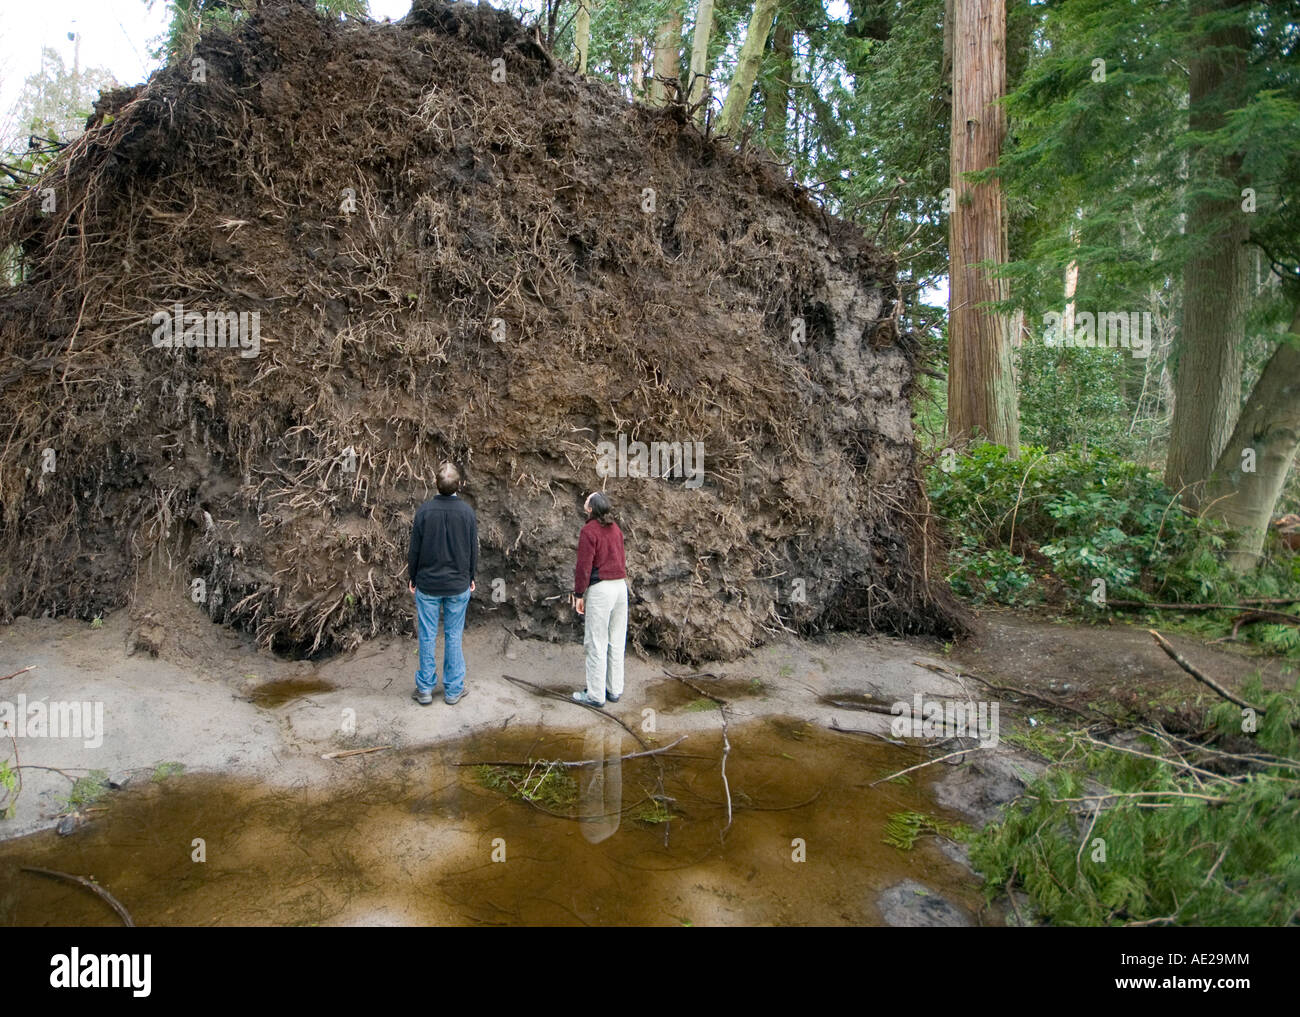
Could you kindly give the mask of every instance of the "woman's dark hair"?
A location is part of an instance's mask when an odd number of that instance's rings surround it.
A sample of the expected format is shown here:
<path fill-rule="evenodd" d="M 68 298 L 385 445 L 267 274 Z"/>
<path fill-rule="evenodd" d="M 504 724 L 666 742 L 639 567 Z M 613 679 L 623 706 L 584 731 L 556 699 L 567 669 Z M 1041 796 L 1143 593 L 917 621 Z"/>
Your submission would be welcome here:
<path fill-rule="evenodd" d="M 595 492 L 590 495 L 589 502 L 592 513 L 592 517 L 604 526 L 610 525 L 615 519 L 612 513 L 612 505 L 607 496 L 601 492 Z"/>

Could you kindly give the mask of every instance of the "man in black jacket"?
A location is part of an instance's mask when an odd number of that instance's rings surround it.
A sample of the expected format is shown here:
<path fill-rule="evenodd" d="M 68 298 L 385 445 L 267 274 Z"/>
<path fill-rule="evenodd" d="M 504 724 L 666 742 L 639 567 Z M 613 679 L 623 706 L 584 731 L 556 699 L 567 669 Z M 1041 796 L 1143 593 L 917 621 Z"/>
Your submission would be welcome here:
<path fill-rule="evenodd" d="M 466 671 L 461 642 L 469 600 L 474 588 L 479 550 L 475 511 L 457 496 L 462 480 L 458 469 L 449 462 L 441 465 L 436 479 L 438 495 L 425 502 L 415 513 L 408 556 L 409 589 L 415 595 L 419 649 L 419 666 L 412 698 L 421 705 L 430 705 L 438 684 L 435 656 L 437 634 L 440 614 L 444 631 L 443 680 L 444 702 L 453 706 L 466 695 L 463 684 Z"/>

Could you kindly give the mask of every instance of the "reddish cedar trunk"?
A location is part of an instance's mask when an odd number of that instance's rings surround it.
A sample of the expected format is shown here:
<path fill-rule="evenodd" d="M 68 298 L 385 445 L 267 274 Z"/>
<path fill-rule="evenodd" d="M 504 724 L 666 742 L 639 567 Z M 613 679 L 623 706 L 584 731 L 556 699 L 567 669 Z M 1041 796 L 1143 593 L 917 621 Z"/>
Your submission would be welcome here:
<path fill-rule="evenodd" d="M 1018 453 L 1018 418 L 1010 339 L 1005 318 L 980 304 L 1005 298 L 1007 285 L 977 263 L 1004 264 L 1007 255 L 1002 193 L 997 180 L 973 186 L 963 178 L 966 173 L 988 169 L 996 164 L 1005 134 L 1005 117 L 997 102 L 1005 92 L 1005 0 L 953 0 L 953 80 L 951 157 L 950 276 L 948 431 L 953 444 L 966 444 L 975 433 Z"/>

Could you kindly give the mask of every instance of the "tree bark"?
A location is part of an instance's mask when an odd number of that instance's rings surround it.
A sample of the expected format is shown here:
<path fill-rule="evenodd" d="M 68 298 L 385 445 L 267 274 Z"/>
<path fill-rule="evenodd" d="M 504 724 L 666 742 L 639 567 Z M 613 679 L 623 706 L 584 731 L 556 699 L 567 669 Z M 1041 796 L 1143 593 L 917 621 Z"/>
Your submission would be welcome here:
<path fill-rule="evenodd" d="M 645 40 L 641 37 L 637 37 L 632 40 L 632 54 L 631 77 L 632 90 L 634 99 L 640 99 L 644 92 L 644 50 Z"/>
<path fill-rule="evenodd" d="M 713 93 L 708 78 L 709 65 L 708 56 L 708 47 L 712 28 L 714 5 L 713 0 L 699 0 L 694 27 L 690 61 L 690 78 L 688 86 L 688 105 L 694 105 Z M 696 113 L 696 120 L 703 124 L 707 111 L 707 103 L 704 103 Z"/>
<path fill-rule="evenodd" d="M 1246 404 L 1206 486 L 1206 514 L 1223 520 L 1239 532 L 1239 540 L 1230 548 L 1228 562 L 1235 569 L 1242 572 L 1258 562 L 1270 519 L 1300 446 L 1300 341 L 1295 336 L 1282 342 L 1267 363 Z M 1254 450 L 1254 472 L 1243 471 L 1243 453 L 1247 449 Z M 1296 307 L 1290 327 L 1292 334 L 1300 334 L 1300 306 Z"/>
<path fill-rule="evenodd" d="M 1007 260 L 1002 189 L 996 178 L 975 186 L 963 175 L 996 166 L 1006 131 L 1004 112 L 998 102 L 1005 92 L 1005 0 L 954 0 L 951 165 L 952 203 L 949 236 L 950 270 L 948 434 L 954 445 L 965 445 L 976 435 L 1004 446 L 1018 456 L 1018 413 L 1009 329 L 1005 316 L 978 305 L 1006 298 L 1006 282 L 976 264 L 982 261 L 1001 266 Z"/>
<path fill-rule="evenodd" d="M 1182 490 L 1185 503 L 1195 508 L 1200 502 L 1199 485 L 1209 477 L 1232 432 L 1241 403 L 1242 353 L 1248 285 L 1249 254 L 1245 244 L 1250 230 L 1240 210 L 1238 192 L 1219 198 L 1193 196 L 1187 218 L 1186 233 L 1204 246 L 1185 264 L 1183 280 L 1184 300 L 1182 335 L 1174 356 L 1174 407 L 1164 481 L 1174 491 Z M 1195 41 L 1189 67 L 1189 130 L 1210 133 L 1224 127 L 1222 110 L 1239 90 L 1251 39 L 1241 20 Z M 1243 185 L 1240 155 L 1235 154 L 1210 165 L 1198 149 L 1191 150 L 1188 187 L 1193 194 L 1217 177 Z M 1198 0 L 1191 6 L 1194 16 L 1242 7 L 1242 0 Z"/>
<path fill-rule="evenodd" d="M 756 0 L 736 69 L 731 80 L 718 127 L 719 133 L 735 137 L 739 134 L 748 102 L 755 83 L 768 37 L 778 5 L 778 0 Z"/>
<path fill-rule="evenodd" d="M 945 10 L 943 28 L 943 44 L 941 70 L 941 80 L 951 93 L 953 63 L 953 28 L 955 20 L 954 0 L 945 0 Z"/>
<path fill-rule="evenodd" d="M 584 75 L 587 73 L 591 23 L 590 18 L 590 6 L 591 0 L 578 0 L 578 9 L 575 20 L 574 59 L 577 73 Z"/>
<path fill-rule="evenodd" d="M 788 149 L 786 135 L 794 64 L 793 49 L 794 31 L 790 14 L 782 11 L 778 16 L 773 32 L 773 53 L 775 68 L 764 89 L 764 107 L 763 132 L 770 150 L 777 155 L 784 155 Z"/>
<path fill-rule="evenodd" d="M 679 78 L 680 74 L 682 13 L 679 0 L 674 0 L 665 21 L 661 23 L 656 33 L 654 49 L 653 72 L 649 93 L 650 105 L 663 106 L 668 102 L 668 91 L 664 83 L 666 79 Z"/>
<path fill-rule="evenodd" d="M 1060 328 L 1062 336 L 1072 335 L 1075 321 L 1075 298 L 1077 290 L 1079 271 L 1077 260 L 1072 260 L 1065 269 L 1064 288 L 1065 305 Z M 1075 247 L 1079 247 L 1079 233 L 1077 229 L 1072 227 L 1070 231 L 1070 240 Z"/>

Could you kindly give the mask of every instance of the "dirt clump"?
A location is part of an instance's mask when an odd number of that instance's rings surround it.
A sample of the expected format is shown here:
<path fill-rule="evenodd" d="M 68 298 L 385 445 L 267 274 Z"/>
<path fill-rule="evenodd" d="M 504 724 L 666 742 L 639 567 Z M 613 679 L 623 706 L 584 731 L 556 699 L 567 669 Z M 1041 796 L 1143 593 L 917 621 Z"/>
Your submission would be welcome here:
<path fill-rule="evenodd" d="M 145 84 L 104 94 L 86 131 L 0 219 L 0 244 L 21 248 L 24 279 L 0 294 L 0 374 L 5 426 L 0 448 L 0 613 L 93 616 L 127 601 L 151 575 L 174 575 L 213 620 L 249 630 L 278 652 L 306 655 L 345 649 L 379 633 L 411 630 L 404 561 L 411 518 L 444 458 L 463 463 L 482 541 L 476 611 L 500 611 L 516 632 L 571 639 L 581 623 L 567 603 L 583 495 L 604 486 L 627 534 L 632 640 L 683 659 L 733 658 L 779 629 L 950 633 L 961 626 L 932 547 L 910 420 L 916 348 L 900 331 L 893 261 L 794 187 L 764 154 L 702 135 L 679 106 L 647 109 L 567 70 L 507 15 L 484 6 L 420 0 L 398 24 L 328 21 L 298 2 L 267 3 L 230 33 L 204 36 L 191 64 L 163 68 Z M 642 478 L 639 442 L 662 454 Z"/>

